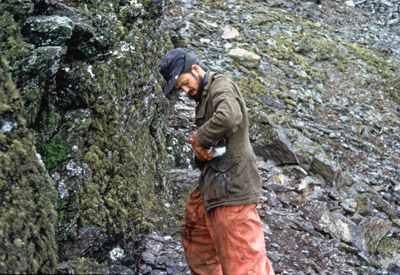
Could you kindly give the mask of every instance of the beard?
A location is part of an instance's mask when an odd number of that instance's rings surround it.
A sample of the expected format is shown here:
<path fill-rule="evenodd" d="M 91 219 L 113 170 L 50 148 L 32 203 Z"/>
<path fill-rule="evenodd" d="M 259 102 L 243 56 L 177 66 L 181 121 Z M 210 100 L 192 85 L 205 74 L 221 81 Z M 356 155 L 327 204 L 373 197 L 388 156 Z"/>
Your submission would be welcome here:
<path fill-rule="evenodd" d="M 191 72 L 193 76 L 196 79 L 198 86 L 196 93 L 197 92 L 195 95 L 191 96 L 189 96 L 197 102 L 200 102 L 202 95 L 204 87 L 204 78 L 199 75 L 195 75 Z M 189 92 L 190 94 L 190 91 Z"/>

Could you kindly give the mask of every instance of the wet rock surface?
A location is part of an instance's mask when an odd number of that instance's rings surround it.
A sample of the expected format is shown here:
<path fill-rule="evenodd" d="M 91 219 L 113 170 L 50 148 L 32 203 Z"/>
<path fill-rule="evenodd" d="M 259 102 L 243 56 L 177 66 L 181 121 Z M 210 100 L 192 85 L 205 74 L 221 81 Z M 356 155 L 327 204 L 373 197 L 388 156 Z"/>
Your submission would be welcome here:
<path fill-rule="evenodd" d="M 151 209 L 157 209 L 156 192 L 162 193 L 166 168 L 165 137 L 167 102 L 162 93 L 161 76 L 153 72 L 162 56 L 162 50 L 173 46 L 159 29 L 160 14 L 166 5 L 165 1 L 63 1 L 12 1 L 0 2 L 0 54 L 8 63 L 1 61 L 0 122 L 0 200 L 1 206 L 0 237 L 0 273 L 10 274 L 19 273 L 119 273 L 135 273 L 141 244 L 140 235 L 148 229 L 153 222 L 148 216 Z"/>
<path fill-rule="evenodd" d="M 170 35 L 175 46 L 192 48 L 210 69 L 228 74 L 238 82 L 246 99 L 251 120 L 250 137 L 257 156 L 263 189 L 258 210 L 262 219 L 268 255 L 277 274 L 399 274 L 400 222 L 399 186 L 400 176 L 400 115 L 398 106 L 399 82 L 399 59 L 398 44 L 400 27 L 395 22 L 399 15 L 399 4 L 395 1 L 225 1 L 186 1 L 173 1 L 164 16 L 164 28 Z M 145 239 L 139 274 L 190 274 L 185 261 L 179 235 L 179 225 L 184 213 L 184 201 L 196 184 L 198 171 L 193 170 L 192 153 L 187 139 L 196 128 L 193 121 L 195 104 L 182 93 L 172 96 L 173 109 L 169 118 L 169 168 L 166 187 L 172 191 L 166 201 L 172 215 L 160 217 L 160 222 Z M 384 60 L 384 70 L 389 69 L 394 71 L 387 80 L 392 86 L 386 89 L 379 78 L 381 67 L 377 64 Z M 249 52 L 261 57 L 249 64 Z M 232 49 L 239 49 L 240 58 L 231 54 Z"/>

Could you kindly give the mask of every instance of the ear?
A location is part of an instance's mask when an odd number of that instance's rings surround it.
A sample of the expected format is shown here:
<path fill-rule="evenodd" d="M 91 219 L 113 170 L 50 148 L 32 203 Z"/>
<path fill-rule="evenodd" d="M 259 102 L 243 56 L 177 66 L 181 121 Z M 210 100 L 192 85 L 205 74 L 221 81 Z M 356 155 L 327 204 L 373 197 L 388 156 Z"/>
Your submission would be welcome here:
<path fill-rule="evenodd" d="M 194 64 L 191 66 L 191 70 L 195 71 L 197 73 L 201 72 L 200 71 L 200 67 L 196 64 Z"/>

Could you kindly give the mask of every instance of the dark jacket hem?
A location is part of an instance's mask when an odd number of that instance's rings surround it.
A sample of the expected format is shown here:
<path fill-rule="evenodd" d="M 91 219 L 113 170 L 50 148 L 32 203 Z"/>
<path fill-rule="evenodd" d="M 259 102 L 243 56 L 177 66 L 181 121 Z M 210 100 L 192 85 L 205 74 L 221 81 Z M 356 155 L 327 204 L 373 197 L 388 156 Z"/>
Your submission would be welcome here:
<path fill-rule="evenodd" d="M 227 200 L 221 199 L 220 198 L 218 202 L 206 204 L 208 205 L 205 208 L 205 213 L 207 213 L 211 210 L 216 207 L 223 206 L 231 206 L 246 205 L 255 203 L 259 203 L 260 200 L 259 195 L 258 195 L 248 199 L 241 199 L 237 201 L 232 200 L 232 198 L 227 198 Z M 203 204 L 205 207 L 204 201 Z"/>

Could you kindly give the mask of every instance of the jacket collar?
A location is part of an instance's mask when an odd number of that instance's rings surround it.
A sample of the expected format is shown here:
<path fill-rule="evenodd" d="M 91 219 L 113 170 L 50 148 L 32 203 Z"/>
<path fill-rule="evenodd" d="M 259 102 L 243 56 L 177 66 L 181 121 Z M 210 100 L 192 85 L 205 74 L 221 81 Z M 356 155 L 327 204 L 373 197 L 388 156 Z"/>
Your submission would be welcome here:
<path fill-rule="evenodd" d="M 205 122 L 206 113 L 206 109 L 208 94 L 209 90 L 211 87 L 215 73 L 210 71 L 208 71 L 204 78 L 204 85 L 203 90 L 200 101 L 198 103 L 197 101 L 196 109 L 196 113 L 195 117 L 196 123 L 199 127 L 200 126 Z"/>
<path fill-rule="evenodd" d="M 201 102 L 207 97 L 208 93 L 209 90 L 214 76 L 215 72 L 207 71 L 207 72 L 204 78 L 204 85 L 202 95 Z"/>

